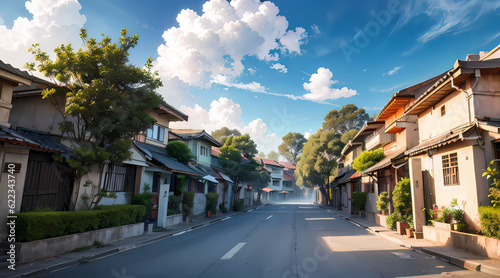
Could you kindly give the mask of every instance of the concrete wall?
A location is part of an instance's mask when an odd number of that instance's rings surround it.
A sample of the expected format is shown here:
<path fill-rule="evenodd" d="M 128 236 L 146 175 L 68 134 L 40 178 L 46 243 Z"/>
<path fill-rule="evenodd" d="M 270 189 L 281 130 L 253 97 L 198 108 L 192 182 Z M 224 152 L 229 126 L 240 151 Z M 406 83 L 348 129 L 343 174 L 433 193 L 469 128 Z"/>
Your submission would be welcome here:
<path fill-rule="evenodd" d="M 21 207 L 25 181 L 29 152 L 29 148 L 13 145 L 6 143 L 4 144 L 0 144 L 2 146 L 1 151 L 3 158 L 0 165 L 2 171 L 0 175 L 1 176 L 0 183 L 0 203 L 4 207 L 0 211 L 0 219 L 3 223 L 7 223 L 7 216 L 10 214 L 8 205 L 14 205 L 14 212 L 19 214 Z M 4 163 L 20 163 L 21 165 L 20 173 L 11 174 L 3 171 Z M 0 239 L 4 240 L 7 238 L 8 230 L 8 226 L 4 224 L 0 226 Z M 9 198 L 10 196 L 15 197 L 15 199 Z M 14 186 L 9 187 L 9 183 Z M 16 192 L 8 191 L 10 190 L 14 190 Z M 12 177 L 9 179 L 9 174 Z M 9 182 L 10 180 L 14 182 Z"/>
<path fill-rule="evenodd" d="M 76 249 L 93 245 L 95 240 L 105 243 L 120 240 L 126 238 L 143 234 L 144 230 L 144 223 L 133 224 L 80 233 L 52 238 L 24 243 L 16 243 L 16 255 L 18 253 L 19 263 L 25 263 L 45 258 L 48 258 L 69 252 Z"/>
<path fill-rule="evenodd" d="M 10 120 L 13 129 L 19 126 L 35 130 L 44 131 L 56 135 L 61 135 L 62 133 L 59 129 L 58 123 L 62 122 L 63 118 L 51 102 L 46 99 L 43 101 L 41 94 L 34 96 L 25 96 L 18 98 L 14 98 L 13 103 L 13 107 L 11 111 Z M 60 104 L 60 109 L 64 110 L 65 102 L 63 97 L 58 97 L 57 99 Z"/>
<path fill-rule="evenodd" d="M 473 96 L 471 100 L 471 105 L 473 109 L 473 117 L 483 117 L 500 118 L 500 109 L 497 108 L 500 107 L 500 75 L 486 75 L 483 73 L 473 91 L 474 92 Z M 472 80 L 468 80 L 469 88 L 471 82 L 473 86 L 475 82 L 475 77 L 471 77 Z"/>
<path fill-rule="evenodd" d="M 196 215 L 205 213 L 206 199 L 205 193 L 195 193 L 195 198 L 194 202 L 193 215 Z"/>
<path fill-rule="evenodd" d="M 458 232 L 455 231 L 437 228 L 430 226 L 424 226 L 423 229 L 424 239 L 445 245 L 461 249 L 471 253 L 495 259 L 500 259 L 500 240 L 477 235 Z"/>

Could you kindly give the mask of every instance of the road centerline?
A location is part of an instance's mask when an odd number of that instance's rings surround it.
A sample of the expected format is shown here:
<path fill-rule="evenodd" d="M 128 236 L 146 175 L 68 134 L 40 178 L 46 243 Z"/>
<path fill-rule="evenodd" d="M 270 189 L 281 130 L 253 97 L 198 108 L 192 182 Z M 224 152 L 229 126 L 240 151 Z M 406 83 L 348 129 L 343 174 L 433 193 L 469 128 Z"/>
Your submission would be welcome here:
<path fill-rule="evenodd" d="M 240 242 L 230 250 L 222 257 L 221 256 L 221 260 L 228 260 L 232 258 L 246 243 L 247 242 Z"/>

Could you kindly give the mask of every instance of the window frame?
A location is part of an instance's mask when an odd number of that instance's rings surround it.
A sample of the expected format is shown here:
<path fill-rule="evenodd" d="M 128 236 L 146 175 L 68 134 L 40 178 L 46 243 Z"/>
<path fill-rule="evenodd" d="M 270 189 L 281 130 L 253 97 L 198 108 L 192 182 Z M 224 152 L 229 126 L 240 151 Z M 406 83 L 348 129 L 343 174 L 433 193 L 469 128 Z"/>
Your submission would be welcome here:
<path fill-rule="evenodd" d="M 165 142 L 166 127 L 160 125 L 154 124 L 152 127 L 147 129 L 146 132 L 146 138 L 160 142 Z"/>
<path fill-rule="evenodd" d="M 452 153 L 444 154 L 441 157 L 442 166 L 443 180 L 443 185 L 446 186 L 460 185 L 459 170 L 459 168 L 458 153 L 456 152 Z"/>

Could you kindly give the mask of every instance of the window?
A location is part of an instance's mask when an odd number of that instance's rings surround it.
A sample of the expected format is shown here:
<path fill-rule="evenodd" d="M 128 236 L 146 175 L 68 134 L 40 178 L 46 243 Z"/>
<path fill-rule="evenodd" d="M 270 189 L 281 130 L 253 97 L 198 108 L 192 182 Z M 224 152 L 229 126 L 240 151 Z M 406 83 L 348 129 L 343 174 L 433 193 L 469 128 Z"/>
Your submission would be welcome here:
<path fill-rule="evenodd" d="M 498 142 L 493 142 L 492 145 L 493 143 L 493 148 L 494 158 L 496 159 L 500 159 L 500 141 Z"/>
<path fill-rule="evenodd" d="M 280 181 L 278 180 L 273 180 L 273 186 L 280 186 Z"/>
<path fill-rule="evenodd" d="M 444 104 L 441 108 L 441 116 L 444 116 L 446 113 L 445 105 Z"/>
<path fill-rule="evenodd" d="M 279 173 L 279 171 L 280 173 L 279 168 L 272 167 L 272 172 L 275 173 Z"/>
<path fill-rule="evenodd" d="M 165 130 L 165 128 L 157 125 L 155 125 L 151 128 L 147 129 L 147 133 L 146 134 L 147 138 L 153 139 L 162 142 L 164 142 Z"/>
<path fill-rule="evenodd" d="M 135 186 L 136 170 L 136 166 L 127 164 L 117 163 L 111 163 L 106 173 L 105 180 L 104 190 L 108 192 L 132 192 Z"/>
<path fill-rule="evenodd" d="M 443 155 L 442 157 L 443 173 L 444 185 L 459 185 L 459 179 L 458 158 L 457 153 L 450 153 L 452 154 Z"/>
<path fill-rule="evenodd" d="M 207 148 L 203 146 L 201 146 L 200 149 L 200 155 L 204 156 L 208 156 L 208 148 Z"/>
<path fill-rule="evenodd" d="M 205 184 L 197 180 L 192 178 L 189 182 L 190 187 L 190 191 L 197 193 L 205 193 Z"/>

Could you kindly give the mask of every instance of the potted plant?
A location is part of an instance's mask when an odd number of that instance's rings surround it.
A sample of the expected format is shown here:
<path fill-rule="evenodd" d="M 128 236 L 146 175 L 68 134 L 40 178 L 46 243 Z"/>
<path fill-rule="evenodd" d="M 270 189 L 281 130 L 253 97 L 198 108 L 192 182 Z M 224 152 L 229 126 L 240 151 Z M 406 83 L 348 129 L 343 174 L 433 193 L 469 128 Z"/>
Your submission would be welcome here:
<path fill-rule="evenodd" d="M 388 202 L 389 200 L 387 191 L 384 191 L 379 194 L 377 202 L 376 201 L 377 206 L 377 210 L 381 211 L 382 216 L 383 215 L 387 215 L 388 213 Z"/>
<path fill-rule="evenodd" d="M 413 216 L 411 215 L 407 215 L 409 216 L 405 217 L 405 222 L 408 226 L 409 227 L 405 229 L 406 234 L 410 239 L 410 237 L 414 237 L 414 227 Z"/>
<path fill-rule="evenodd" d="M 354 192 L 353 191 L 352 196 L 354 203 L 354 208 L 355 214 L 359 214 L 357 213 L 365 209 L 365 206 L 367 197 L 367 193 L 365 192 Z"/>

